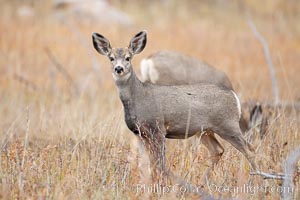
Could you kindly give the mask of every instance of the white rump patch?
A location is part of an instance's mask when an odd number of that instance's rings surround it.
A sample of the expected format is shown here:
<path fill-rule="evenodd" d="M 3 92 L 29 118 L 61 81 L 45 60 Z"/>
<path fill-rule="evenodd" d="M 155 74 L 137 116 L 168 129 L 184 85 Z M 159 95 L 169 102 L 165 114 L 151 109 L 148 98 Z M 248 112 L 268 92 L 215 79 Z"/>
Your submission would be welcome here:
<path fill-rule="evenodd" d="M 143 59 L 140 64 L 140 69 L 142 78 L 141 76 L 141 78 L 143 82 L 148 81 L 149 79 L 149 75 L 148 77 L 149 73 L 149 63 L 148 65 L 149 60 L 147 59 Z"/>
<path fill-rule="evenodd" d="M 240 101 L 238 97 L 235 92 L 231 90 L 237 102 L 237 106 L 239 114 L 239 118 L 240 118 L 242 113 L 241 110 L 241 106 Z"/>
<path fill-rule="evenodd" d="M 142 78 L 141 76 L 143 82 L 148 81 L 153 82 L 151 83 L 156 83 L 159 78 L 159 74 L 157 70 L 155 69 L 153 61 L 150 59 L 143 59 L 141 62 L 140 66 L 141 74 Z"/>

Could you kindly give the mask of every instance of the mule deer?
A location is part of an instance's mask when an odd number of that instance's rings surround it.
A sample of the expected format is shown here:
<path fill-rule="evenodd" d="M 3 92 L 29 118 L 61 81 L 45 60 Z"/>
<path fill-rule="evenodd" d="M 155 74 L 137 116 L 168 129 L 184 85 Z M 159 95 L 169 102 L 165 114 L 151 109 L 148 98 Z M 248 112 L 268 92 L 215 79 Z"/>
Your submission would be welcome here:
<path fill-rule="evenodd" d="M 182 54 L 178 52 L 170 51 L 159 51 L 155 53 L 142 60 L 140 64 L 141 78 L 143 82 L 156 84 L 161 85 L 183 85 L 188 84 L 209 83 L 217 85 L 226 87 L 231 90 L 233 90 L 232 84 L 230 80 L 227 75 L 223 72 L 204 62 L 197 59 L 197 58 Z M 251 129 L 258 127 L 261 136 L 263 136 L 267 129 L 267 120 L 263 113 L 261 105 L 253 105 L 243 104 L 242 108 L 242 115 L 240 121 L 240 126 L 243 133 L 248 131 Z M 247 113 L 249 109 L 249 116 L 247 119 L 248 113 Z M 245 107 L 250 107 L 246 110 Z"/>
<path fill-rule="evenodd" d="M 149 82 L 161 85 L 179 85 L 201 83 L 209 83 L 221 86 L 225 86 L 229 89 L 233 90 L 232 83 L 224 72 L 218 70 L 212 66 L 193 57 L 181 54 L 181 53 L 170 51 L 159 51 L 142 60 L 140 64 L 141 78 L 143 82 Z"/>
<path fill-rule="evenodd" d="M 165 138 L 176 139 L 184 139 L 196 135 L 200 136 L 203 142 L 215 159 L 213 160 L 213 164 L 217 163 L 223 152 L 223 148 L 215 137 L 215 133 L 227 141 L 243 154 L 251 164 L 252 168 L 256 169 L 254 149 L 243 139 L 239 125 L 239 120 L 241 113 L 240 103 L 235 93 L 231 90 L 227 88 L 210 84 L 185 85 L 175 86 L 164 86 L 141 82 L 137 77 L 133 69 L 131 62 L 134 55 L 139 53 L 144 49 L 147 39 L 147 32 L 141 31 L 132 38 L 127 48 L 112 48 L 109 41 L 103 36 L 97 33 L 92 34 L 93 43 L 94 47 L 99 53 L 108 57 L 112 65 L 111 69 L 113 78 L 118 89 L 119 95 L 124 108 L 125 116 L 125 121 L 128 127 L 134 134 L 138 135 L 149 154 L 150 160 L 152 167 L 152 178 L 161 177 L 165 172 Z"/>

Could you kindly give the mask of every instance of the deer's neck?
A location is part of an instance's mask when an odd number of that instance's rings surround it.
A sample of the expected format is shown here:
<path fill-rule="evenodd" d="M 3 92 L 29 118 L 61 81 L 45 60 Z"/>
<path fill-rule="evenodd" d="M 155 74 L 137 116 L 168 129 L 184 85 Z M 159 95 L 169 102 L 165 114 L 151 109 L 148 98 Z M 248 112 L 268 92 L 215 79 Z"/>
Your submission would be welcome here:
<path fill-rule="evenodd" d="M 118 86 L 119 94 L 120 98 L 123 103 L 130 101 L 134 101 L 133 100 L 138 93 L 142 91 L 143 86 L 142 82 L 138 79 L 134 72 L 132 71 L 129 76 L 128 78 L 121 80 L 117 80 L 116 82 L 117 88 Z"/>
<path fill-rule="evenodd" d="M 143 83 L 138 79 L 134 73 L 135 72 L 132 72 L 129 78 L 125 80 L 121 81 L 117 81 L 116 83 L 118 87 L 119 93 L 120 98 L 124 107 L 125 116 L 125 120 L 127 125 L 129 129 L 135 133 L 137 131 L 136 127 L 137 119 L 137 113 L 136 104 L 138 97 L 139 93 L 143 92 Z"/>

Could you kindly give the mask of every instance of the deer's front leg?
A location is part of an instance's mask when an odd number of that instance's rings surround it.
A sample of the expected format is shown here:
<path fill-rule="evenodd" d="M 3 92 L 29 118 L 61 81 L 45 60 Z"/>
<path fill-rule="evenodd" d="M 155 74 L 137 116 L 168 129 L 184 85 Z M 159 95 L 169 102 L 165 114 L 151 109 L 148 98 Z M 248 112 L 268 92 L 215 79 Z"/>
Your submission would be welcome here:
<path fill-rule="evenodd" d="M 165 133 L 164 128 L 157 125 L 156 126 L 142 125 L 140 128 L 139 133 L 139 137 L 146 150 L 148 154 L 149 155 L 152 179 L 155 183 L 162 184 L 166 183 L 165 182 L 165 176 L 166 172 L 165 167 Z"/>

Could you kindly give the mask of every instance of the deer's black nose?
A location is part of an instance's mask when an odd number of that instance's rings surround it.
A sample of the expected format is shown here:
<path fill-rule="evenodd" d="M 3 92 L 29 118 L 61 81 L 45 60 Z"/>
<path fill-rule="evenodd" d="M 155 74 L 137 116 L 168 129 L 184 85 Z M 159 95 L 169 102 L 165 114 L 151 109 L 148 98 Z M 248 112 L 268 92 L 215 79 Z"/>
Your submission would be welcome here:
<path fill-rule="evenodd" d="M 117 72 L 119 74 L 123 72 L 124 71 L 123 67 L 119 66 L 118 66 L 116 67 L 115 68 L 115 72 Z"/>

